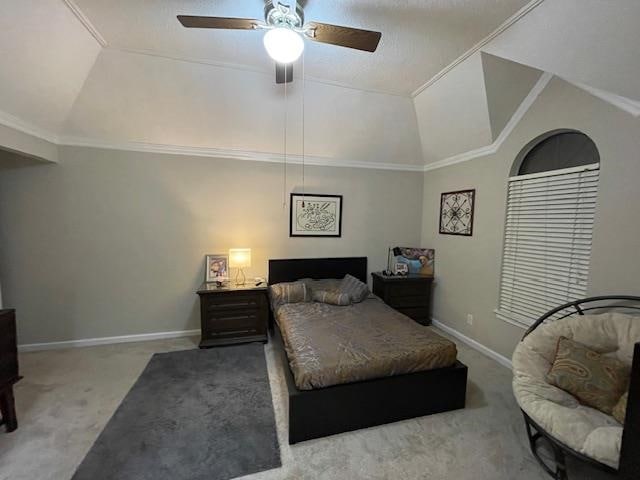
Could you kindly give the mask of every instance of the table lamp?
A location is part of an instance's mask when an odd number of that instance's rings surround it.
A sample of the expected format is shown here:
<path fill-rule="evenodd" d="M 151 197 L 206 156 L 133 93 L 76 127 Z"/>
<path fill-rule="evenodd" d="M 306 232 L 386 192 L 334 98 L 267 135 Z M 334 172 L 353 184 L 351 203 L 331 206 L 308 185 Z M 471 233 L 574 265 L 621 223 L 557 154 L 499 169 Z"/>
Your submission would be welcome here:
<path fill-rule="evenodd" d="M 242 268 L 251 267 L 251 248 L 235 248 L 229 250 L 229 268 L 238 268 L 235 281 L 236 285 L 244 285 L 246 281 L 246 278 Z"/>

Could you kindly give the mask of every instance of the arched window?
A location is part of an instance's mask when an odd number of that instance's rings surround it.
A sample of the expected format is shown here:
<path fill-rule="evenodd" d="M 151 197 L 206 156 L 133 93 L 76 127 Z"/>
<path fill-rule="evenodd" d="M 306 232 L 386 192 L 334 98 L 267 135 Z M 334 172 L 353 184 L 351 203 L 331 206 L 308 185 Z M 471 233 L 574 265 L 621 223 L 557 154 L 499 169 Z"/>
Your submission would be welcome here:
<path fill-rule="evenodd" d="M 548 133 L 537 138 L 523 149 L 514 162 L 508 188 L 507 209 L 498 316 L 508 321 L 529 325 L 545 312 L 563 303 L 586 296 L 589 277 L 592 235 L 598 188 L 600 156 L 596 146 L 590 138 L 581 132 L 565 130 Z"/>

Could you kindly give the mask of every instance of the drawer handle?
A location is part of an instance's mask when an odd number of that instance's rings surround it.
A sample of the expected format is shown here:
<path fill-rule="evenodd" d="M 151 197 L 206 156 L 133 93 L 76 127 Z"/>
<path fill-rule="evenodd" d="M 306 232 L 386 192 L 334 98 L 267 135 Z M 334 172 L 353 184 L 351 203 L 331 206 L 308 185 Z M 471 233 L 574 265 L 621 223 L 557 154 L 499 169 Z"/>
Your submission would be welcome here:
<path fill-rule="evenodd" d="M 255 305 L 255 302 L 239 302 L 237 303 L 229 303 L 217 304 L 211 305 L 215 308 L 239 307 L 250 306 Z"/>
<path fill-rule="evenodd" d="M 245 315 L 241 316 L 225 317 L 220 318 L 220 320 L 243 320 L 248 319 L 255 318 L 255 315 Z"/>

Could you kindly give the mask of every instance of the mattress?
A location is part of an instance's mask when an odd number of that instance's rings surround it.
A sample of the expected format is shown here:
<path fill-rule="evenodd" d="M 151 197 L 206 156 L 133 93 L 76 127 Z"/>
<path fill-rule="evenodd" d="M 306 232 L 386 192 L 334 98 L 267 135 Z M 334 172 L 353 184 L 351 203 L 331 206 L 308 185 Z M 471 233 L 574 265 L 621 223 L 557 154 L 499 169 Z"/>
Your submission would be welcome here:
<path fill-rule="evenodd" d="M 275 318 L 283 337 L 283 342 L 296 385 L 299 390 L 309 390 L 342 384 L 451 366 L 456 362 L 457 352 L 455 344 L 389 307 L 377 297 L 372 295 L 365 301 L 347 306 L 337 306 L 315 302 L 285 304 L 276 309 Z"/>

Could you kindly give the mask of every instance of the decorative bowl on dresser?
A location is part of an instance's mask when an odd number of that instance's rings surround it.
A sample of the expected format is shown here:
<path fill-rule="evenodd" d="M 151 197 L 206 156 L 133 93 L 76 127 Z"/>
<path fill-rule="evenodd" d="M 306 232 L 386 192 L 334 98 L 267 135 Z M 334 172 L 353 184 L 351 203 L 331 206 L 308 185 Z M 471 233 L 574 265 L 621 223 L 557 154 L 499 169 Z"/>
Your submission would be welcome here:
<path fill-rule="evenodd" d="M 15 315 L 15 310 L 0 310 L 0 410 L 2 417 L 1 424 L 4 424 L 8 433 L 17 429 L 17 418 L 15 410 L 15 404 L 13 392 L 13 386 L 20 378 L 18 371 L 17 342 Z"/>
<path fill-rule="evenodd" d="M 431 288 L 433 280 L 433 276 L 415 274 L 386 276 L 379 272 L 372 273 L 373 283 L 373 293 L 382 299 L 385 303 L 423 325 L 431 325 L 430 311 L 431 295 Z"/>
<path fill-rule="evenodd" d="M 266 286 L 256 286 L 249 284 L 242 286 L 227 285 L 219 287 L 217 283 L 208 283 L 204 282 L 196 293 L 200 296 L 201 316 L 201 337 L 200 348 L 259 341 L 266 343 L 268 339 L 267 332 L 269 313 L 268 290 Z"/>

